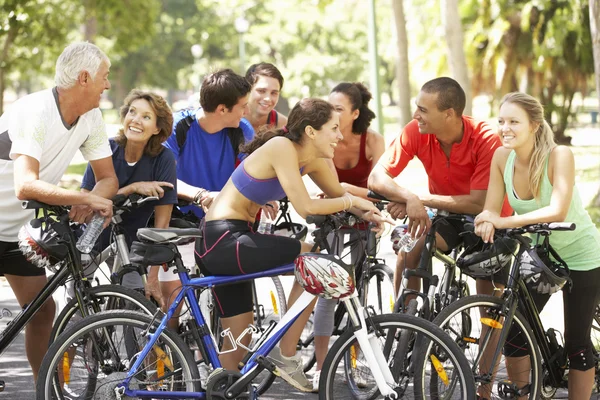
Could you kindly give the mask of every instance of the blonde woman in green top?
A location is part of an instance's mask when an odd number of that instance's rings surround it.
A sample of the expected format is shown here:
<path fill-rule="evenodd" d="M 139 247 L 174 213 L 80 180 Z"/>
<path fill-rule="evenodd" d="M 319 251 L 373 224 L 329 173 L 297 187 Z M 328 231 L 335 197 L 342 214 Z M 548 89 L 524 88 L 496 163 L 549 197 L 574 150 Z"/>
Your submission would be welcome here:
<path fill-rule="evenodd" d="M 518 227 L 530 224 L 546 222 L 573 222 L 577 225 L 575 232 L 554 232 L 550 237 L 550 243 L 569 266 L 573 283 L 572 291 L 563 290 L 565 337 L 565 348 L 570 361 L 569 381 L 569 399 L 590 399 L 594 379 L 593 346 L 590 337 L 593 313 L 600 299 L 600 235 L 583 206 L 575 182 L 574 155 L 567 146 L 556 146 L 551 129 L 543 117 L 543 108 L 539 101 L 526 94 L 516 92 L 507 94 L 501 101 L 498 124 L 503 147 L 497 148 L 492 161 L 489 184 L 484 211 L 475 218 L 475 232 L 486 242 L 492 242 L 495 230 Z M 528 358 L 514 359 L 507 357 L 507 365 L 512 381 L 519 382 L 519 375 L 513 376 L 511 371 L 523 371 L 529 362 Z M 505 194 L 516 214 L 507 218 L 499 216 Z"/>

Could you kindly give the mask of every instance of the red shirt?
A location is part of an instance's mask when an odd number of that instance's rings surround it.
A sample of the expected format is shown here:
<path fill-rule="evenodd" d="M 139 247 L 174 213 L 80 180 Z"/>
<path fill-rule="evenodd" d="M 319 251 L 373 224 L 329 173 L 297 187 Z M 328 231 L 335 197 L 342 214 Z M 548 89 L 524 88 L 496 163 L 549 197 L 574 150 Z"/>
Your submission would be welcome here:
<path fill-rule="evenodd" d="M 418 122 L 414 120 L 407 124 L 402 132 L 390 145 L 378 162 L 394 177 L 399 175 L 411 159 L 416 156 L 423 164 L 429 179 L 429 190 L 432 195 L 468 195 L 471 190 L 487 190 L 488 186 L 491 162 L 495 149 L 501 146 L 501 142 L 496 132 L 486 122 L 478 122 L 467 116 L 463 116 L 463 137 L 461 142 L 453 145 L 449 157 L 447 157 L 435 135 L 431 134 L 420 134 L 418 127 Z M 502 215 L 512 215 L 512 210 L 506 208 L 506 200 Z"/>

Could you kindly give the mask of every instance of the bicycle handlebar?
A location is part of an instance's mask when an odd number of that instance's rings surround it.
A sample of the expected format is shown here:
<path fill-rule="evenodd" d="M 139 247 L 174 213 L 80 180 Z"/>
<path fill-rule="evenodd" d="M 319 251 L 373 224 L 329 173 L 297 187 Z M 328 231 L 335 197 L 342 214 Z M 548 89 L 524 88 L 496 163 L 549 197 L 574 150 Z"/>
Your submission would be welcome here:
<path fill-rule="evenodd" d="M 119 210 L 121 212 L 126 210 L 135 208 L 149 201 L 159 200 L 159 197 L 155 196 L 145 196 L 134 193 L 127 196 L 120 194 L 115 195 L 111 200 L 113 203 L 113 214 L 117 214 Z M 46 209 L 54 212 L 59 215 L 68 213 L 71 206 L 59 205 L 53 205 L 35 200 L 24 200 L 22 203 L 22 209 Z M 174 189 L 168 186 L 160 186 L 166 192 Z"/>

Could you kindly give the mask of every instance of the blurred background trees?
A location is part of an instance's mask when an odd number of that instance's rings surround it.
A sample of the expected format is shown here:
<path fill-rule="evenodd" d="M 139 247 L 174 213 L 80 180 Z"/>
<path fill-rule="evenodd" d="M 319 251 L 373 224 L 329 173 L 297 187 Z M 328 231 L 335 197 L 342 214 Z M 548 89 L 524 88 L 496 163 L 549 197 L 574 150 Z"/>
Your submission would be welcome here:
<path fill-rule="evenodd" d="M 339 81 L 368 81 L 367 27 L 368 1 L 358 0 L 3 0 L 0 4 L 0 113 L 4 93 L 22 94 L 50 86 L 55 59 L 69 41 L 88 40 L 99 45 L 111 57 L 111 90 L 107 92 L 109 100 L 117 107 L 130 89 L 136 87 L 162 89 L 171 103 L 197 92 L 203 75 L 216 68 L 229 67 L 240 72 L 252 63 L 263 61 L 273 62 L 281 69 L 286 80 L 282 94 L 287 99 L 325 95 Z M 583 101 L 595 88 L 589 1 L 581 0 L 375 0 L 377 9 L 381 92 L 383 105 L 397 104 L 401 121 L 405 123 L 411 114 L 411 100 L 425 81 L 440 75 L 451 75 L 465 86 L 469 99 L 484 99 L 492 116 L 500 97 L 509 91 L 523 90 L 541 99 L 559 141 L 568 142 L 564 134 L 566 127 L 585 106 Z"/>

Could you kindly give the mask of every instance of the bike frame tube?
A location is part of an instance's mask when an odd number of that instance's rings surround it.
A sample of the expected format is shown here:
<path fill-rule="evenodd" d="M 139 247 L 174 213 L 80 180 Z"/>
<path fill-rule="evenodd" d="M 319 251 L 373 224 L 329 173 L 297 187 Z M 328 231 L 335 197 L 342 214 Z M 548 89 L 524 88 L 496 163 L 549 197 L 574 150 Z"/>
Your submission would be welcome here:
<path fill-rule="evenodd" d="M 380 346 L 378 344 L 371 341 L 367 332 L 366 321 L 364 315 L 364 308 L 360 303 L 355 293 L 348 298 L 342 300 L 346 306 L 351 321 L 355 328 L 354 334 L 367 361 L 367 365 L 371 366 L 372 372 L 380 392 L 384 397 L 393 395 L 395 392 L 387 382 L 393 383 L 394 379 L 385 358 Z"/>
<path fill-rule="evenodd" d="M 64 265 L 46 284 L 42 290 L 38 294 L 31 303 L 27 304 L 22 310 L 8 325 L 4 331 L 0 332 L 0 355 L 8 347 L 37 312 L 44 303 L 49 299 L 59 286 L 63 285 L 71 274 L 68 265 Z"/>
<path fill-rule="evenodd" d="M 213 276 L 190 279 L 186 270 L 183 266 L 180 258 L 176 258 L 175 262 L 183 288 L 178 294 L 166 313 L 138 356 L 120 387 L 124 388 L 124 395 L 133 397 L 152 398 L 205 398 L 205 393 L 174 392 L 160 391 L 156 392 L 133 390 L 129 389 L 129 384 L 147 356 L 166 327 L 167 323 L 173 316 L 180 303 L 186 296 L 199 328 L 205 333 L 202 336 L 202 344 L 211 364 L 216 368 L 221 367 L 216 349 L 209 330 L 205 329 L 206 323 L 193 292 L 193 288 L 211 287 L 222 284 L 246 281 L 262 277 L 285 274 L 294 271 L 294 264 L 288 264 L 265 271 L 239 276 Z M 256 365 L 255 359 L 259 355 L 267 355 L 283 335 L 314 298 L 311 294 L 304 292 L 273 330 L 265 342 L 257 351 L 242 370 L 242 375 Z"/>

